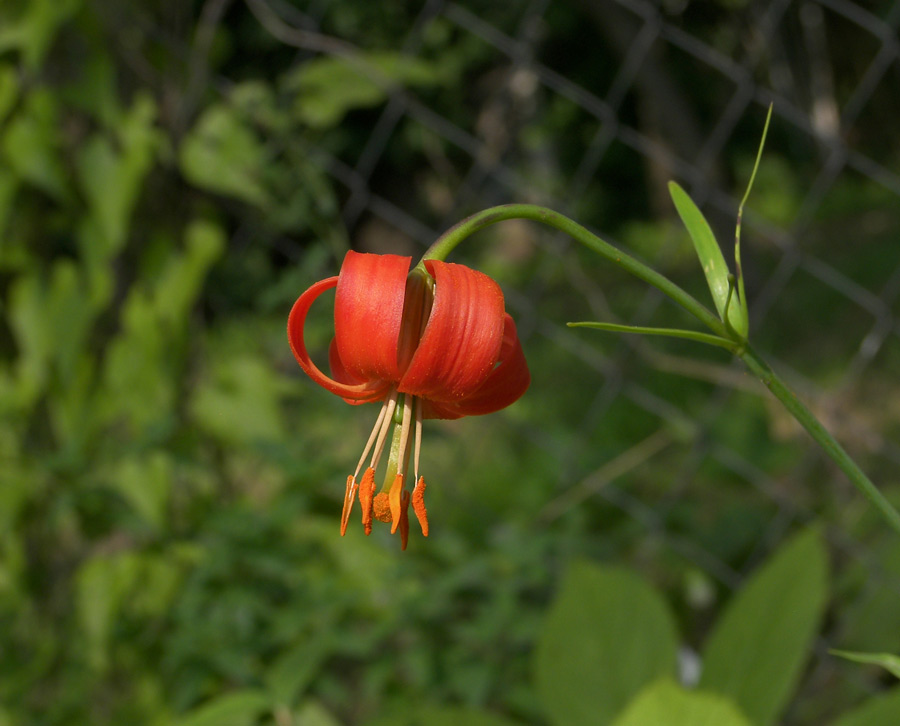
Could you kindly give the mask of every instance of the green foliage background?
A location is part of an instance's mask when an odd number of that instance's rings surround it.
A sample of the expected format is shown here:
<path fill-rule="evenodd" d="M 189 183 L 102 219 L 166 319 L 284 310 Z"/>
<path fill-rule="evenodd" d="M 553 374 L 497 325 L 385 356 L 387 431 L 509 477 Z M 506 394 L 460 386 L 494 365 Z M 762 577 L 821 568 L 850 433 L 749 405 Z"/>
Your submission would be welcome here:
<path fill-rule="evenodd" d="M 801 109 L 828 98 L 847 114 L 840 138 L 818 137 L 779 108 L 743 229 L 753 340 L 774 358 L 887 494 L 898 500 L 900 219 L 898 108 L 899 59 L 891 56 L 874 84 L 865 80 L 881 49 L 879 32 L 822 8 L 829 56 L 815 59 L 791 43 L 803 19 L 791 5 L 760 50 L 743 30 L 764 11 L 751 2 L 666 3 L 657 11 L 668 29 L 628 77 L 642 5 L 497 3 L 241 2 L 170 3 L 99 0 L 5 0 L 0 11 L 0 724 L 572 724 L 553 674 L 584 635 L 588 690 L 628 724 L 681 709 L 739 723 L 823 724 L 890 684 L 882 673 L 827 656 L 825 647 L 900 652 L 900 546 L 860 498 L 724 354 L 675 341 L 640 341 L 564 329 L 566 320 L 593 318 L 651 325 L 685 324 L 678 311 L 549 232 L 511 223 L 482 234 L 456 257 L 498 277 L 518 322 L 535 382 L 523 401 L 494 416 L 428 425 L 423 448 L 433 534 L 403 554 L 386 532 L 337 534 L 343 484 L 375 417 L 369 406 L 352 409 L 303 378 L 283 333 L 290 304 L 313 281 L 335 273 L 346 248 L 419 254 L 432 236 L 472 211 L 505 201 L 536 201 L 559 209 L 630 249 L 703 299 L 705 282 L 663 191 L 670 176 L 687 183 L 726 240 L 760 133 L 764 103 L 748 105 L 717 145 L 704 145 L 724 111 L 735 74 L 764 88 L 793 77 Z M 792 532 L 818 519 L 830 551 L 831 577 L 808 536 L 780 583 L 810 583 L 785 609 L 796 619 L 796 666 L 751 697 L 724 681 L 732 637 L 757 642 L 750 606 L 727 608 L 744 582 Z M 647 655 L 625 690 L 594 688 L 623 642 L 578 602 L 650 619 L 660 639 L 625 652 Z M 693 701 L 675 686 L 676 656 L 703 651 L 714 664 Z M 900 707 L 896 693 L 868 703 L 841 724 L 877 723 Z M 307 333 L 311 348 L 324 351 L 331 333 L 327 304 L 320 306 Z M 706 63 L 668 42 L 680 32 L 711 49 Z M 886 6 L 866 18 L 896 31 L 897 12 Z M 607 104 L 597 113 L 575 89 L 586 89 Z M 824 64 L 830 75 L 826 94 L 811 81 Z M 548 73 L 529 73 L 529 58 Z"/>

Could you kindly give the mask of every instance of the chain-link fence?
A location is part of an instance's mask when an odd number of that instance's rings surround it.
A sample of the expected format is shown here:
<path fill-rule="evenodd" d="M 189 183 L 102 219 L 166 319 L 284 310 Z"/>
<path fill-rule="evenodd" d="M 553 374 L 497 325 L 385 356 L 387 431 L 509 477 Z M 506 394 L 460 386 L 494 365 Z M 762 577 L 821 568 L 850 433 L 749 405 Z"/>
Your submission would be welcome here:
<path fill-rule="evenodd" d="M 721 241 L 729 242 L 766 108 L 774 103 L 774 119 L 760 177 L 746 210 L 743 236 L 753 338 L 882 485 L 893 486 L 900 457 L 897 393 L 900 274 L 900 142 L 892 131 L 900 90 L 900 3 L 802 2 L 547 2 L 487 3 L 423 2 L 412 23 L 389 39 L 409 62 L 466 49 L 477 59 L 466 70 L 464 90 L 447 94 L 388 78 L 373 61 L 364 31 L 336 38 L 342 23 L 328 2 L 298 7 L 280 1 L 252 0 L 247 4 L 264 28 L 282 44 L 298 48 L 297 66 L 323 53 L 344 60 L 386 93 L 384 104 L 349 123 L 370 125 L 364 144 L 333 154 L 327 133 L 307 150 L 340 189 L 341 217 L 355 245 L 370 249 L 422 250 L 451 224 L 481 207 L 516 201 L 538 202 L 568 214 L 683 281 L 701 277 L 668 203 L 665 182 L 678 179 L 713 220 Z M 850 597 L 851 609 L 875 613 L 900 591 L 884 559 L 866 554 L 860 538 L 865 505 L 815 447 L 766 398 L 764 388 L 722 358 L 646 340 L 602 338 L 564 327 L 565 320 L 592 318 L 652 326 L 670 314 L 658 293 L 621 281 L 559 234 L 518 224 L 490 238 L 507 256 L 527 258 L 546 271 L 527 280 L 498 272 L 530 356 L 549 348 L 576 359 L 582 370 L 558 380 L 552 362 L 538 365 L 533 389 L 582 386 L 565 415 L 573 432 L 604 431 L 604 421 L 641 417 L 640 434 L 619 451 L 549 439 L 539 417 L 517 420 L 520 445 L 540 447 L 554 461 L 555 481 L 546 481 L 547 503 L 534 517 L 544 525 L 586 501 L 623 511 L 646 534 L 731 589 L 793 525 L 823 517 L 838 559 L 863 563 L 865 575 Z M 728 496 L 766 513 L 742 566 L 679 520 L 686 499 L 713 497 L 712 508 L 735 506 Z M 762 452 L 746 433 L 760 425 L 781 455 Z M 807 683 L 821 689 L 832 674 L 824 657 Z M 728 494 L 712 492 L 716 479 L 727 481 Z M 847 623 L 838 621 L 831 635 L 842 638 Z"/>

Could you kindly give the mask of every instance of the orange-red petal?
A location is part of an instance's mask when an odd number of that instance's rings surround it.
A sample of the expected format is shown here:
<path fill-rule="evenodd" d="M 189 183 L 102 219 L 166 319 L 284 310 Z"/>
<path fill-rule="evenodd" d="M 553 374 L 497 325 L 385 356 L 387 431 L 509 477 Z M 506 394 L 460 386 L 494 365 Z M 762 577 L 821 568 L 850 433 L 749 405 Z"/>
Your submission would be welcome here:
<path fill-rule="evenodd" d="M 312 380 L 327 390 L 348 400 L 361 401 L 373 401 L 385 397 L 391 386 L 390 381 L 374 380 L 367 380 L 363 383 L 351 384 L 335 380 L 325 375 L 313 362 L 305 346 L 304 335 L 305 320 L 312 303 L 324 292 L 337 286 L 339 282 L 339 277 L 332 277 L 317 282 L 305 291 L 295 302 L 289 315 L 287 329 L 290 346 L 298 363 Z"/>
<path fill-rule="evenodd" d="M 530 375 L 513 319 L 506 313 L 504 320 L 504 329 L 503 340 L 497 365 L 479 388 L 467 397 L 455 402 L 445 402 L 425 401 L 423 407 L 423 418 L 453 419 L 465 416 L 488 414 L 499 410 L 511 404 L 524 394 L 530 383 Z"/>
<path fill-rule="evenodd" d="M 399 381 L 401 374 L 398 365 L 398 345 L 401 328 L 406 290 L 406 279 L 409 271 L 411 258 L 396 255 L 360 253 L 349 251 L 344 258 L 337 284 L 334 315 L 336 351 L 343 371 L 359 381 Z"/>
<path fill-rule="evenodd" d="M 479 389 L 490 375 L 500 355 L 504 329 L 504 298 L 498 284 L 488 276 L 462 265 L 429 260 L 426 267 L 435 280 L 434 297 L 432 310 L 417 349 L 398 386 L 398 391 L 441 402 L 455 402 L 466 398 Z"/>

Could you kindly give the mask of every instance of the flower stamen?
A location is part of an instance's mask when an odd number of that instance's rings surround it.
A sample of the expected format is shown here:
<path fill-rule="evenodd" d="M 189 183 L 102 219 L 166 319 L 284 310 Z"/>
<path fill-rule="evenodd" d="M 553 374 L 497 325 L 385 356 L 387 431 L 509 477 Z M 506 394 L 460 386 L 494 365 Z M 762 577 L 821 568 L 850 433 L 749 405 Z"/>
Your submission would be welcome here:
<path fill-rule="evenodd" d="M 400 520 L 404 475 L 398 473 L 395 477 L 389 492 L 388 497 L 392 527 L 391 528 L 391 534 L 396 533 Z"/>
<path fill-rule="evenodd" d="M 375 472 L 373 468 L 369 467 L 365 471 L 359 486 L 359 498 L 362 511 L 362 523 L 367 536 L 371 534 L 372 528 L 373 506 L 373 500 L 376 487 L 374 478 Z"/>
<path fill-rule="evenodd" d="M 412 498 L 412 502 L 413 510 L 418 520 L 422 530 L 423 536 L 428 537 L 429 531 L 429 527 L 427 517 L 427 512 L 424 500 L 424 493 L 426 487 L 424 477 L 419 477 L 413 491 Z"/>
<path fill-rule="evenodd" d="M 407 547 L 409 528 L 408 508 L 410 500 L 409 493 L 403 490 L 400 504 L 401 510 L 399 523 L 399 527 L 401 538 L 401 550 L 405 551 Z"/>
<path fill-rule="evenodd" d="M 353 503 L 355 499 L 357 487 L 355 477 L 349 474 L 346 483 L 346 487 L 340 527 L 341 536 L 345 535 L 348 522 Z"/>

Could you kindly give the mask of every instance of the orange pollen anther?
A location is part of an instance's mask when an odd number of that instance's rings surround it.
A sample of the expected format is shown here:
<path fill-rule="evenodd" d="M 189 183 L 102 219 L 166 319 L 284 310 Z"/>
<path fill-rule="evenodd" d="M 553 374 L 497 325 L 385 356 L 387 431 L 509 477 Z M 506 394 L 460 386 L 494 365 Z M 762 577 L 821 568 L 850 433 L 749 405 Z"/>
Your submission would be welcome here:
<path fill-rule="evenodd" d="M 389 492 L 389 505 L 391 516 L 391 524 L 392 522 L 391 534 L 394 534 L 397 530 L 400 520 L 402 505 L 403 482 L 404 478 L 402 474 L 397 474 L 395 477 Z"/>
<path fill-rule="evenodd" d="M 375 518 L 382 522 L 388 523 L 392 522 L 392 518 L 390 510 L 388 493 L 382 491 L 375 496 L 373 502 L 373 513 Z"/>
<path fill-rule="evenodd" d="M 426 487 L 424 477 L 420 476 L 414 488 L 412 496 L 412 504 L 413 510 L 418 520 L 422 530 L 423 536 L 427 537 L 429 533 L 429 527 L 427 517 L 427 512 L 424 500 L 424 493 Z M 362 492 L 359 497 L 362 499 Z"/>
<path fill-rule="evenodd" d="M 376 487 L 374 477 L 375 473 L 373 467 L 368 467 L 365 471 L 359 486 L 359 498 L 362 511 L 362 523 L 364 527 L 366 535 L 370 535 L 372 530 L 373 502 Z"/>

